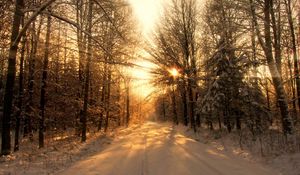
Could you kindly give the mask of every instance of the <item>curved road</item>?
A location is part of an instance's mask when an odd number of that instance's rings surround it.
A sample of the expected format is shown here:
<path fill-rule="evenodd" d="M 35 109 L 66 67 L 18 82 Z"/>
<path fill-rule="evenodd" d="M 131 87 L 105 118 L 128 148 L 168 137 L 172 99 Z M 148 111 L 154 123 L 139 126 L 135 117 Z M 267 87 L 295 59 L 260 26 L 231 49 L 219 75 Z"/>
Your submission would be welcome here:
<path fill-rule="evenodd" d="M 265 169 L 259 165 L 255 164 L 236 158 L 227 156 L 208 146 L 195 141 L 177 133 L 171 126 L 148 122 L 142 126 L 133 130 L 131 129 L 126 129 L 120 132 L 120 136 L 116 139 L 102 152 L 85 160 L 78 162 L 71 167 L 59 173 L 59 175 L 276 175 L 277 173 L 267 169 Z"/>

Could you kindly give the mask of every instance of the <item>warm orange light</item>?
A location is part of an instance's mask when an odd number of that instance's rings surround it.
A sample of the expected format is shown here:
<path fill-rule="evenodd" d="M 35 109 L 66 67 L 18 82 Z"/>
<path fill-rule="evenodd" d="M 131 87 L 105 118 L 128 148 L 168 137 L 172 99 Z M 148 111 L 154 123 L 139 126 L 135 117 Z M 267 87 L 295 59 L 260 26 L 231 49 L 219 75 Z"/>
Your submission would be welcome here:
<path fill-rule="evenodd" d="M 155 89 L 151 83 L 153 77 L 152 76 L 150 72 L 154 65 L 151 63 L 147 61 L 141 60 L 136 60 L 135 59 L 134 64 L 141 66 L 139 67 L 127 67 L 126 70 L 128 72 L 128 76 L 132 79 L 131 84 L 131 89 L 132 93 L 136 95 L 140 95 L 142 97 L 146 97 L 152 93 Z"/>
<path fill-rule="evenodd" d="M 164 0 L 154 0 L 156 1 L 150 0 L 128 0 L 128 1 L 132 6 L 135 14 L 141 25 L 142 32 L 146 35 L 151 33 L 154 28 L 156 23 L 158 22 L 161 15 L 162 15 Z"/>
<path fill-rule="evenodd" d="M 176 68 L 173 68 L 169 70 L 170 74 L 174 77 L 178 77 L 179 76 L 179 72 L 178 71 Z"/>

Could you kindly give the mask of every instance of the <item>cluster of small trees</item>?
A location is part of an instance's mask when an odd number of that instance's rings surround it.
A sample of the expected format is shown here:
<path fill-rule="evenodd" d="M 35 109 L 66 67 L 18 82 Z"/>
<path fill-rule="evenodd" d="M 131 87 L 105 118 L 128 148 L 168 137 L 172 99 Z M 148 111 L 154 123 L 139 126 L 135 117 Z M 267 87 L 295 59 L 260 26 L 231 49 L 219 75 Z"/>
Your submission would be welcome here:
<path fill-rule="evenodd" d="M 182 120 L 185 125 L 191 124 L 192 128 L 196 131 L 196 125 L 199 125 L 199 117 L 196 118 L 192 117 L 186 118 L 189 116 L 195 116 L 195 109 L 197 82 L 198 72 L 197 63 L 197 59 L 199 55 L 197 41 L 197 22 L 197 3 L 193 0 L 188 1 L 172 1 L 165 10 L 165 15 L 162 20 L 161 24 L 156 33 L 154 38 L 155 42 L 155 46 L 149 48 L 149 52 L 153 58 L 153 62 L 160 67 L 153 73 L 156 75 L 155 80 L 158 84 L 169 85 L 176 84 L 178 88 L 177 89 L 178 95 L 174 90 L 171 95 L 172 96 L 173 112 L 172 114 L 175 122 L 178 123 L 178 113 L 176 107 L 176 96 L 181 96 L 183 110 L 182 113 Z M 173 76 L 169 73 L 172 68 L 179 72 L 179 76 Z"/>
<path fill-rule="evenodd" d="M 1 125 L 2 142 L 1 147 L 1 154 L 6 155 L 11 153 L 11 138 L 14 138 L 14 151 L 18 150 L 21 136 L 33 140 L 36 132 L 38 134 L 39 148 L 45 147 L 45 133 L 55 133 L 74 128 L 76 133 L 84 143 L 89 128 L 107 131 L 109 127 L 115 127 L 128 124 L 130 115 L 129 102 L 129 94 L 123 89 L 129 89 L 127 77 L 121 70 L 121 66 L 128 65 L 128 60 L 135 44 L 132 13 L 126 1 L 116 0 L 31 0 L 27 1 L 21 0 L 16 0 L 14 4 L 12 1 L 1 1 L 0 38 L 0 91 Z"/>
<path fill-rule="evenodd" d="M 246 127 L 253 133 L 261 133 L 273 124 L 279 126 L 284 134 L 291 134 L 296 132 L 299 119 L 299 99 L 300 95 L 299 86 L 299 67 L 297 37 L 299 33 L 299 8 L 296 1 L 290 0 L 279 1 L 275 0 L 254 1 L 250 0 L 208 0 L 202 8 L 198 0 L 172 0 L 157 31 L 153 49 L 149 51 L 160 66 L 156 71 L 157 75 L 156 80 L 168 90 L 158 99 L 156 105 L 157 111 L 162 118 L 167 119 L 168 110 L 173 111 L 175 107 L 178 112 L 171 114 L 179 116 L 181 122 L 187 126 L 188 122 L 194 130 L 204 122 L 213 130 L 216 124 L 221 130 L 224 126 L 229 132 L 235 128 L 239 130 Z M 174 78 L 167 70 L 176 68 L 180 75 Z M 181 98 L 176 99 L 172 98 L 172 93 Z"/>

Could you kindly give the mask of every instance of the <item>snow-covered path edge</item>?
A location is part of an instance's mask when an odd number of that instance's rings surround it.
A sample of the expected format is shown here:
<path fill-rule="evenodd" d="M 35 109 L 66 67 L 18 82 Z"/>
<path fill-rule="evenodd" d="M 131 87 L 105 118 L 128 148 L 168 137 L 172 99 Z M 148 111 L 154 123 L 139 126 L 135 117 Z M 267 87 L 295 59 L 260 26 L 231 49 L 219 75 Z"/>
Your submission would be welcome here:
<path fill-rule="evenodd" d="M 260 148 L 261 145 L 257 144 L 254 144 L 252 150 L 244 145 L 242 150 L 240 146 L 238 133 L 234 133 L 228 134 L 227 131 L 221 131 L 224 133 L 220 133 L 218 130 L 212 131 L 208 129 L 204 129 L 202 128 L 195 134 L 192 129 L 182 125 L 178 125 L 180 126 L 176 126 L 176 130 L 187 137 L 195 140 L 217 150 L 223 154 L 225 154 L 231 157 L 235 157 L 236 159 L 245 160 L 251 163 L 258 164 L 268 169 L 272 169 L 276 172 L 282 175 L 300 175 L 300 153 L 284 153 L 284 151 L 280 153 L 273 154 L 261 155 Z M 251 139 L 250 135 L 249 138 L 246 139 Z"/>
<path fill-rule="evenodd" d="M 104 149 L 110 144 L 113 139 L 114 135 L 112 132 L 107 135 L 103 133 L 89 133 L 88 136 L 89 138 L 86 143 L 81 143 L 79 137 L 73 135 L 73 132 L 65 133 L 64 136 L 59 136 L 55 138 L 48 139 L 46 143 L 45 148 L 39 150 L 37 146 L 38 145 L 36 137 L 33 142 L 26 140 L 22 140 L 20 151 L 15 152 L 8 156 L 4 156 L 0 157 L 0 175 L 43 175 L 54 174 L 61 170 L 71 166 L 76 162 L 84 159 L 100 152 Z"/>

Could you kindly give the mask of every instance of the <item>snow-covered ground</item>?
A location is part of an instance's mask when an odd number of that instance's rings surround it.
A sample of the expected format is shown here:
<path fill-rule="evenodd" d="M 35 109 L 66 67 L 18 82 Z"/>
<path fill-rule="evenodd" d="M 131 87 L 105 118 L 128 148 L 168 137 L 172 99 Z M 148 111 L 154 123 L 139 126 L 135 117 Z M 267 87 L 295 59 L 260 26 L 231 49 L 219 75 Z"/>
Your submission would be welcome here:
<path fill-rule="evenodd" d="M 38 149 L 37 137 L 32 143 L 27 140 L 23 140 L 21 144 L 20 151 L 16 152 L 9 156 L 5 156 L 0 157 L 0 175 L 43 175 L 54 174 L 63 168 L 71 166 L 74 163 L 78 161 L 98 153 L 102 151 L 106 146 L 106 145 L 110 144 L 113 137 L 112 135 L 106 136 L 102 133 L 93 134 L 89 133 L 89 140 L 85 143 L 81 143 L 79 138 L 74 136 L 73 132 L 68 132 L 63 135 L 58 136 L 53 138 L 47 138 L 47 142 L 45 144 L 45 148 L 41 149 Z"/>
<path fill-rule="evenodd" d="M 239 148 L 231 137 L 224 137 L 216 139 L 209 136 L 208 132 L 201 132 L 195 135 L 190 129 L 182 126 L 173 127 L 172 124 L 166 123 L 160 124 L 152 122 L 148 122 L 140 126 L 136 125 L 118 130 L 106 136 L 102 133 L 90 135 L 87 143 L 80 143 L 79 139 L 75 137 L 65 137 L 53 138 L 44 149 L 36 149 L 36 143 L 27 143 L 22 146 L 20 151 L 8 157 L 0 157 L 0 174 L 16 174 L 41 175 L 45 174 L 72 175 L 97 175 L 174 175 L 237 175 L 277 175 L 281 174 L 288 175 L 299 175 L 298 171 L 299 155 L 296 154 L 277 157 L 264 161 Z"/>
<path fill-rule="evenodd" d="M 201 129 L 195 134 L 192 129 L 180 125 L 176 127 L 177 132 L 181 133 L 187 137 L 196 140 L 201 143 L 213 148 L 224 154 L 259 164 L 265 167 L 269 167 L 279 174 L 284 175 L 300 175 L 300 155 L 299 151 L 295 151 L 299 153 L 294 153 L 294 151 L 289 152 L 289 150 L 294 150 L 289 148 L 290 145 L 280 145 L 285 143 L 280 140 L 282 136 L 272 135 L 274 143 L 271 146 L 269 141 L 264 136 L 262 139 L 262 143 L 260 143 L 259 139 L 253 142 L 251 134 L 245 133 L 241 136 L 236 132 L 229 134 L 225 130 L 221 132 L 217 131 L 211 131 L 208 129 Z M 279 139 L 276 140 L 283 143 L 277 143 L 275 139 Z"/>
<path fill-rule="evenodd" d="M 197 175 L 254 175 L 276 175 L 278 173 L 255 163 L 247 161 L 225 153 L 221 150 L 215 148 L 196 141 L 177 132 L 173 127 L 168 124 L 160 124 L 149 122 L 134 130 L 129 129 L 121 131 L 115 140 L 105 149 L 101 152 L 76 163 L 72 166 L 65 169 L 57 174 L 66 175 L 70 174 L 75 175 L 89 174 L 110 175 Z"/>

